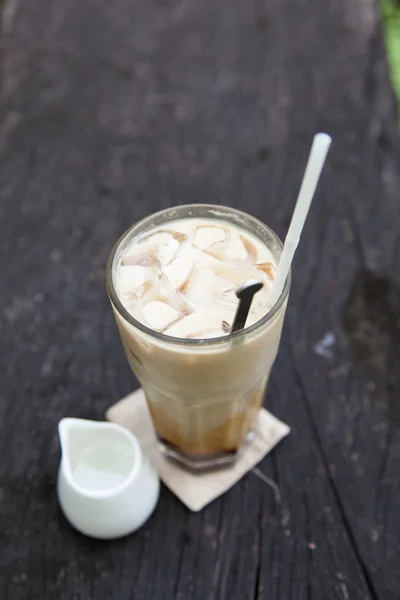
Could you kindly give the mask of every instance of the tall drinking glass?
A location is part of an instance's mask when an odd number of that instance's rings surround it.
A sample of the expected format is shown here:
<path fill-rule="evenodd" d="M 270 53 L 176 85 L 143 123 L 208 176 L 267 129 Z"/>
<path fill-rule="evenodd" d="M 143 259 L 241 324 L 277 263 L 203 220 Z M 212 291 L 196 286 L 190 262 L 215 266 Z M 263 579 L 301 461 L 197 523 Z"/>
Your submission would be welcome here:
<path fill-rule="evenodd" d="M 106 283 L 109 296 L 128 361 L 144 391 L 162 453 L 194 471 L 212 469 L 232 464 L 243 445 L 252 434 L 263 399 L 273 363 L 277 355 L 288 297 L 291 278 L 289 274 L 280 298 L 268 313 L 256 323 L 229 336 L 207 339 L 195 339 L 177 338 L 154 331 L 133 317 L 122 304 L 116 292 L 115 277 L 120 260 L 133 238 L 161 224 L 166 225 L 172 220 L 192 218 L 209 219 L 231 223 L 256 236 L 272 253 L 278 263 L 283 244 L 271 229 L 250 215 L 228 207 L 198 204 L 173 207 L 156 213 L 142 220 L 126 231 L 113 248 L 107 266 Z"/>

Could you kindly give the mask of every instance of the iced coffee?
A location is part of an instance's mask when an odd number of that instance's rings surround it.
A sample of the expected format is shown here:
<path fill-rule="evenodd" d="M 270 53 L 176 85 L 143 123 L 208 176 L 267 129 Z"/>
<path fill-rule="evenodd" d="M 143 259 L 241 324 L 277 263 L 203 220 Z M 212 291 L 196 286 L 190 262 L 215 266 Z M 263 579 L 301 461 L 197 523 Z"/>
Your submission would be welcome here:
<path fill-rule="evenodd" d="M 145 393 L 157 435 L 164 453 L 193 469 L 211 468 L 232 462 L 245 440 L 253 430 L 262 401 L 271 368 L 277 354 L 289 287 L 289 280 L 275 306 L 269 304 L 269 293 L 281 251 L 281 242 L 270 229 L 252 217 L 229 208 L 206 205 L 194 205 L 169 209 L 148 218 L 131 228 L 116 245 L 109 260 L 107 279 L 108 290 L 128 360 Z M 230 334 L 238 303 L 236 290 L 249 279 L 262 281 L 263 287 L 254 298 L 244 331 Z"/>

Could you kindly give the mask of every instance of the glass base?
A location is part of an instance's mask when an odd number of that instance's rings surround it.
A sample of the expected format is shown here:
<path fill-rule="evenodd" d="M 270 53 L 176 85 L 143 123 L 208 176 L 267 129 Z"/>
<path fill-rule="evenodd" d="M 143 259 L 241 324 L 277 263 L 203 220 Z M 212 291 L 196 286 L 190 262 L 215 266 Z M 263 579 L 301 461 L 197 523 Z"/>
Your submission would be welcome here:
<path fill-rule="evenodd" d="M 236 450 L 213 454 L 199 455 L 188 454 L 183 451 L 169 442 L 158 437 L 158 445 L 161 452 L 164 456 L 176 464 L 193 473 L 201 473 L 229 468 L 233 466 L 244 449 L 254 438 L 254 432 L 250 431 L 243 444 Z"/>

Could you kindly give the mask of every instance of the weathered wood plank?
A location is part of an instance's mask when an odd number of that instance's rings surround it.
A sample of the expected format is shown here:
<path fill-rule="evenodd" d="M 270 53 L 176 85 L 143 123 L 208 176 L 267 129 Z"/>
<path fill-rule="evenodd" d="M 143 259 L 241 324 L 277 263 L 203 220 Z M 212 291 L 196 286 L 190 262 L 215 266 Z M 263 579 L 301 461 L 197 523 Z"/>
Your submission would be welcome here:
<path fill-rule="evenodd" d="M 398 198 L 398 147 L 393 100 L 389 87 L 376 9 L 372 0 L 269 0 L 246 3 L 239 0 L 188 1 L 76 0 L 5 1 L 3 9 L 3 54 L 0 187 L 2 229 L 0 263 L 2 274 L 1 363 L 4 385 L 0 394 L 0 587 L 2 600 L 28 599 L 248 599 L 397 599 L 399 588 L 396 558 L 400 522 L 396 508 L 400 448 L 396 404 L 398 384 L 392 360 L 398 347 L 397 321 L 399 268 L 396 261 Z M 268 398 L 273 411 L 291 425 L 293 433 L 261 466 L 262 471 L 278 483 L 282 501 L 276 502 L 270 488 L 253 473 L 201 514 L 192 515 L 164 488 L 156 514 L 145 528 L 132 537 L 109 544 L 87 540 L 68 527 L 57 506 L 54 487 L 59 453 L 55 424 L 64 415 L 102 418 L 107 407 L 135 385 L 124 358 L 103 285 L 105 259 L 116 238 L 131 222 L 159 208 L 186 201 L 224 203 L 250 211 L 284 235 L 311 139 L 317 128 L 331 132 L 336 142 L 296 260 L 293 290 L 280 354 Z M 329 330 L 337 339 L 331 358 L 316 355 L 312 347 Z M 378 318 L 388 304 L 387 320 Z M 377 281 L 376 270 L 390 279 Z"/>

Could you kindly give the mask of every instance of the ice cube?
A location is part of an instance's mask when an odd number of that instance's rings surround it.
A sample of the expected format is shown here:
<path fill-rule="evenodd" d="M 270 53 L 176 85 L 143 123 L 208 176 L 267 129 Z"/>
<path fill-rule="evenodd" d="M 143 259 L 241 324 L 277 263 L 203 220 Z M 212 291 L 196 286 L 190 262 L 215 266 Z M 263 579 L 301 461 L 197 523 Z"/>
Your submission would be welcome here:
<path fill-rule="evenodd" d="M 144 247 L 150 247 L 157 248 L 161 245 L 165 244 L 172 238 L 171 234 L 162 229 L 157 231 L 151 231 L 144 234 L 136 240 L 136 245 Z"/>
<path fill-rule="evenodd" d="M 252 263 L 255 263 L 257 259 L 258 255 L 258 253 L 257 249 L 253 243 L 246 237 L 244 235 L 240 235 L 240 239 L 242 242 L 246 250 L 247 254 L 247 256 Z"/>
<path fill-rule="evenodd" d="M 231 236 L 230 239 L 222 242 L 216 242 L 207 248 L 203 250 L 206 253 L 221 261 L 244 262 L 248 255 L 247 251 L 240 237 L 236 236 Z"/>
<path fill-rule="evenodd" d="M 266 274 L 269 278 L 271 280 L 273 280 L 275 275 L 275 270 L 273 264 L 270 262 L 265 262 L 267 263 L 262 263 L 254 265 L 257 270 L 261 271 Z"/>
<path fill-rule="evenodd" d="M 186 234 L 181 232 L 175 231 L 170 231 L 171 235 L 181 244 L 187 240 L 189 236 Z"/>
<path fill-rule="evenodd" d="M 187 316 L 193 312 L 193 308 L 191 304 L 187 300 L 187 299 L 181 292 L 165 287 L 161 285 L 159 289 L 158 295 L 155 299 L 163 301 L 167 303 L 171 306 L 176 309 L 181 317 Z"/>
<path fill-rule="evenodd" d="M 214 273 L 224 280 L 229 282 L 233 285 L 241 284 L 244 280 L 249 279 L 249 274 L 250 272 L 248 263 L 243 264 L 239 263 L 225 262 L 217 263 L 212 266 Z"/>
<path fill-rule="evenodd" d="M 223 242 L 226 237 L 226 230 L 220 227 L 212 226 L 198 226 L 195 231 L 194 235 L 193 244 L 196 247 L 202 250 L 208 247 L 217 242 Z"/>
<path fill-rule="evenodd" d="M 160 264 L 166 264 L 172 260 L 178 251 L 181 244 L 188 239 L 188 235 L 183 233 L 165 229 L 150 231 L 135 239 L 133 244 L 122 259 L 122 264 L 127 265 L 134 265 L 139 264 L 143 266 L 159 266 Z"/>
<path fill-rule="evenodd" d="M 238 303 L 238 299 L 236 295 L 236 292 L 238 288 L 237 284 L 233 287 L 225 290 L 223 290 L 220 294 L 216 295 L 215 300 L 216 304 L 222 307 L 227 310 L 231 311 L 236 310 Z"/>
<path fill-rule="evenodd" d="M 198 268 L 194 270 L 190 279 L 190 283 L 187 288 L 187 295 L 188 301 L 196 305 L 207 305 L 211 303 L 214 297 L 215 291 L 214 291 L 217 285 L 221 280 L 212 270 L 205 268 Z"/>
<path fill-rule="evenodd" d="M 161 273 L 156 273 L 158 274 L 152 276 L 152 278 L 148 280 L 138 287 L 135 292 L 133 298 L 136 300 L 143 300 L 148 303 L 152 298 L 157 296 L 159 288 L 159 284 Z"/>
<path fill-rule="evenodd" d="M 207 339 L 205 338 L 224 336 L 224 331 L 222 325 L 223 317 L 221 317 L 222 311 L 212 311 L 203 309 L 199 309 L 189 315 L 184 317 L 164 331 L 165 334 L 177 337 L 192 339 Z"/>
<path fill-rule="evenodd" d="M 171 236 L 169 236 L 169 240 L 164 244 L 159 247 L 157 253 L 159 259 L 162 266 L 170 264 L 175 257 L 180 247 L 179 241 Z"/>
<path fill-rule="evenodd" d="M 187 300 L 194 305 L 205 307 L 206 306 L 212 306 L 226 290 L 233 287 L 234 283 L 217 275 L 213 270 L 205 268 L 200 268 L 194 270 L 190 279 L 190 283 L 187 289 Z M 236 301 L 237 304 L 237 297 L 234 296 Z M 235 290 L 237 286 L 236 285 L 233 294 Z"/>
<path fill-rule="evenodd" d="M 120 295 L 133 293 L 140 286 L 146 282 L 151 278 L 153 273 L 152 268 L 138 265 L 134 265 L 130 266 L 121 266 L 118 275 L 118 286 Z"/>
<path fill-rule="evenodd" d="M 170 325 L 180 317 L 179 311 L 165 302 L 158 300 L 149 303 L 142 308 L 142 314 L 148 326 L 157 331 L 163 331 Z"/>
<path fill-rule="evenodd" d="M 192 271 L 194 263 L 193 257 L 192 257 L 190 252 L 183 252 L 177 256 L 170 264 L 163 268 L 163 272 L 167 279 L 172 289 L 184 292 L 189 282 L 190 275 Z"/>
<path fill-rule="evenodd" d="M 188 235 L 177 231 L 167 229 L 164 229 L 148 233 L 143 236 L 139 241 L 139 243 L 151 242 L 154 247 L 154 243 L 158 246 L 167 243 L 171 238 L 177 240 L 180 244 L 188 239 Z"/>
<path fill-rule="evenodd" d="M 160 261 L 157 255 L 156 250 L 152 247 L 143 249 L 139 246 L 133 248 L 133 252 L 130 254 L 126 254 L 122 259 L 121 264 L 124 266 L 130 266 L 137 265 L 147 267 L 160 267 Z"/>

